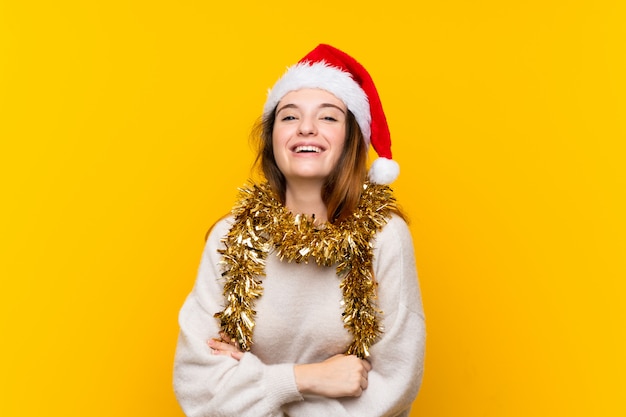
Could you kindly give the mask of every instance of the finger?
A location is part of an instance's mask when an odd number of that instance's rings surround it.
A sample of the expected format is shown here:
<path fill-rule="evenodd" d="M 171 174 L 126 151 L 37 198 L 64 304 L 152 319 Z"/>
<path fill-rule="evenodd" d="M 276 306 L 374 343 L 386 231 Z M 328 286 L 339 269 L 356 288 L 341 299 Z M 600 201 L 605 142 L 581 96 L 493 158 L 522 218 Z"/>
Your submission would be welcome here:
<path fill-rule="evenodd" d="M 216 350 L 214 349 L 211 351 L 212 355 L 221 356 L 232 356 L 233 352 L 226 351 L 222 350 Z"/>
<path fill-rule="evenodd" d="M 243 358 L 244 352 L 238 351 L 234 352 L 232 352 L 231 351 L 230 356 L 239 361 L 240 360 Z"/>
<path fill-rule="evenodd" d="M 362 360 L 364 368 L 368 373 L 372 368 L 372 366 L 370 362 L 366 360 Z"/>
<path fill-rule="evenodd" d="M 235 359 L 240 360 L 243 354 L 242 352 L 229 350 L 217 349 L 211 349 L 211 354 L 213 355 L 220 356 L 224 356 L 231 357 Z"/>
<path fill-rule="evenodd" d="M 209 347 L 215 351 L 234 352 L 238 351 L 237 347 L 230 344 L 217 339 L 210 339 L 208 342 Z"/>
<path fill-rule="evenodd" d="M 224 332 L 219 332 L 221 340 L 238 348 L 240 346 L 239 345 L 236 339 L 232 338 Z"/>

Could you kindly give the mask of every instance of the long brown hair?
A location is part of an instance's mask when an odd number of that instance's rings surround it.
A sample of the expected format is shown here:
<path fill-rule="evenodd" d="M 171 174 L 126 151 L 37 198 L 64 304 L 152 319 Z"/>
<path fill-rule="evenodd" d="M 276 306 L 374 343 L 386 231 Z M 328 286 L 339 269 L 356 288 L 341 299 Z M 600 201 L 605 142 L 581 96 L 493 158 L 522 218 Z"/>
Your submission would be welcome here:
<path fill-rule="evenodd" d="M 348 110 L 346 120 L 346 137 L 343 149 L 337 164 L 324 183 L 321 197 L 326 206 L 330 223 L 342 221 L 351 215 L 357 207 L 361 195 L 363 182 L 367 179 L 367 148 L 362 133 L 352 112 Z M 272 138 L 275 121 L 275 110 L 270 115 L 260 120 L 253 130 L 251 139 L 258 142 L 257 156 L 255 162 L 280 200 L 284 205 L 286 196 L 286 180 L 276 162 L 273 150 Z M 404 217 L 400 211 L 399 216 Z"/>

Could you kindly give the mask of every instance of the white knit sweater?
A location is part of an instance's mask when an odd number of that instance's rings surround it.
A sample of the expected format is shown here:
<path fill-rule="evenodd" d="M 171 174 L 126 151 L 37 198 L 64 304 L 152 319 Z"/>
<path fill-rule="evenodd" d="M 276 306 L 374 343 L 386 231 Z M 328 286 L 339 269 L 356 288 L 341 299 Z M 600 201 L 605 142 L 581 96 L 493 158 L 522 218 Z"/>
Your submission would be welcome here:
<path fill-rule="evenodd" d="M 256 303 L 257 316 L 252 350 L 239 361 L 227 356 L 212 355 L 206 340 L 218 336 L 219 326 L 213 315 L 224 307 L 219 249 L 223 245 L 220 241 L 234 220 L 228 217 L 216 224 L 207 240 L 195 285 L 181 309 L 179 318 L 180 330 L 174 366 L 174 387 L 177 398 L 186 415 L 190 417 L 228 416 L 251 417 L 331 417 L 356 416 L 361 417 L 408 416 L 411 405 L 418 392 L 422 380 L 425 339 L 424 319 L 410 232 L 405 222 L 395 214 L 375 238 L 373 263 L 375 278 L 379 284 L 377 305 L 383 312 L 384 334 L 370 349 L 372 369 L 368 375 L 368 387 L 359 398 L 332 399 L 315 396 L 303 396 L 297 390 L 293 368 L 297 364 L 320 362 L 336 354 L 344 352 L 352 338 L 343 326 L 340 283 L 334 267 L 319 267 L 315 263 L 299 264 L 282 262 L 272 254 L 268 255 L 263 295 Z"/>

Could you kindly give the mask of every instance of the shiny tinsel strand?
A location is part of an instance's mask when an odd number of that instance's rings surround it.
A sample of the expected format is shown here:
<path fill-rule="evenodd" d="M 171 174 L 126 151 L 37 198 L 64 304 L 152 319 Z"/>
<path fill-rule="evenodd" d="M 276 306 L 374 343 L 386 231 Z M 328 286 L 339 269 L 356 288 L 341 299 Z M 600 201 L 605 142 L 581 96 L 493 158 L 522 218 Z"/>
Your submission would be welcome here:
<path fill-rule="evenodd" d="M 263 295 L 262 279 L 265 275 L 265 262 L 271 249 L 275 249 L 278 257 L 286 262 L 307 263 L 311 259 L 321 266 L 335 266 L 341 281 L 344 326 L 352 334 L 353 340 L 346 352 L 364 358 L 369 357 L 369 348 L 376 340 L 382 331 L 379 321 L 382 312 L 376 308 L 376 283 L 372 273 L 373 239 L 377 231 L 385 225 L 395 205 L 395 200 L 389 187 L 365 182 L 357 210 L 350 217 L 337 224 L 326 223 L 321 226 L 315 225 L 314 219 L 299 214 L 294 216 L 278 200 L 267 183 L 255 184 L 240 190 L 240 199 L 233 209 L 235 220 L 230 230 L 223 240 L 224 248 L 220 250 L 225 277 L 224 294 L 226 302 L 224 310 L 214 315 L 219 319 L 223 331 L 232 338 L 236 339 L 244 351 L 251 350 L 256 311 L 254 307 L 255 301 Z"/>

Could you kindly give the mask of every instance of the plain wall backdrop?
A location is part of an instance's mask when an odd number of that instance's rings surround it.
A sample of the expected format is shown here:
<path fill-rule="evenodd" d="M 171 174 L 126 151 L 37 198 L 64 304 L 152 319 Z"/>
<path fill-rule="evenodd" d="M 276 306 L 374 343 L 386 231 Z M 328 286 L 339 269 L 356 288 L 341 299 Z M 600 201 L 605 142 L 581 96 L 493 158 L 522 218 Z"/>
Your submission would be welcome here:
<path fill-rule="evenodd" d="M 2 342 L 0 416 L 183 416 L 172 393 L 171 379 L 178 311 L 193 284 L 207 228 L 230 209 L 239 188 L 250 177 L 253 152 L 248 140 L 250 129 L 261 111 L 267 90 L 285 69 L 322 41 L 349 52 L 366 66 L 377 84 L 391 129 L 394 155 L 403 170 L 394 188 L 411 222 L 427 321 L 428 336 L 425 377 L 412 416 L 440 417 L 565 416 L 624 416 L 626 247 L 625 160 L 626 120 L 626 8 L 622 0 L 462 1 L 308 2 L 120 1 L 0 1 L 0 239 L 0 313 Z"/>

